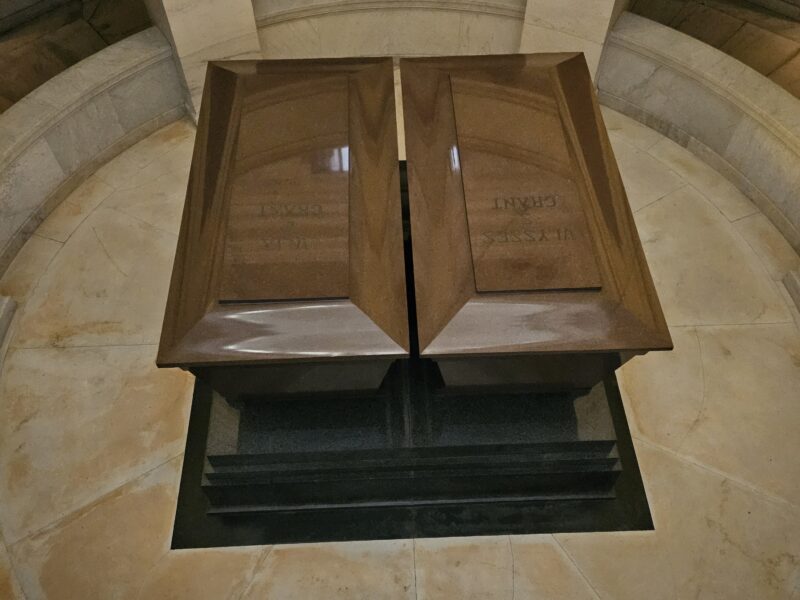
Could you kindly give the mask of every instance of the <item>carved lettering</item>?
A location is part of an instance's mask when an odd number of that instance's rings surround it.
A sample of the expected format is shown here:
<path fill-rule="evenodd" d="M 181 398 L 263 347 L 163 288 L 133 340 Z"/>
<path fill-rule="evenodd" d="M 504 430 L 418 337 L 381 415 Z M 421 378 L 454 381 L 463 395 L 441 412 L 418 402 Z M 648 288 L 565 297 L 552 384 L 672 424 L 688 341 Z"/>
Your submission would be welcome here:
<path fill-rule="evenodd" d="M 309 248 L 308 239 L 300 237 L 282 237 L 278 238 L 264 238 L 262 241 L 265 248 L 270 251 L 289 250 L 305 250 Z"/>
<path fill-rule="evenodd" d="M 487 244 L 509 244 L 571 241 L 576 239 L 574 231 L 568 228 L 555 228 L 553 229 L 532 229 L 486 232 L 482 233 L 482 241 Z"/>
<path fill-rule="evenodd" d="M 492 205 L 495 210 L 510 210 L 518 213 L 523 214 L 532 209 L 541 208 L 554 208 L 558 206 L 559 198 L 558 194 L 543 194 L 538 195 L 514 196 L 497 197 L 493 198 L 493 203 Z"/>
<path fill-rule="evenodd" d="M 298 204 L 275 203 L 271 204 L 266 204 L 262 205 L 261 210 L 262 216 L 271 218 L 304 217 L 315 217 L 322 216 L 323 213 L 321 204 Z"/>

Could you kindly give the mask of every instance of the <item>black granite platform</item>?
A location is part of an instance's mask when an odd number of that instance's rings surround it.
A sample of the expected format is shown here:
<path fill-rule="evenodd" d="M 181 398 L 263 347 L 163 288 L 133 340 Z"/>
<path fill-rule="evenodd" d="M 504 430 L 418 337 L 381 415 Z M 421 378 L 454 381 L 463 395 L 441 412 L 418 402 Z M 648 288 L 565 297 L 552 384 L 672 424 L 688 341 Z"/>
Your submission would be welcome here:
<path fill-rule="evenodd" d="M 652 522 L 615 380 L 610 380 L 592 389 L 567 394 L 503 392 L 439 395 L 427 379 L 435 376 L 435 365 L 423 360 L 396 362 L 375 397 L 316 398 L 305 402 L 267 402 L 253 397 L 230 403 L 198 381 L 195 390 L 173 538 L 173 548 L 367 539 L 651 529 Z"/>

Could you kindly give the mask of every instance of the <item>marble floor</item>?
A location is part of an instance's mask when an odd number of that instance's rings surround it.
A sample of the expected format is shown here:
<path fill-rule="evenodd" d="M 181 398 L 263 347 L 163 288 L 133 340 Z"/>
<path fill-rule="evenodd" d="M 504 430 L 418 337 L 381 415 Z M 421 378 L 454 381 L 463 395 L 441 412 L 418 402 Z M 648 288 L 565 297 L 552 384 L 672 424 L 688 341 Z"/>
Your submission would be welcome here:
<path fill-rule="evenodd" d="M 0 598 L 19 599 L 346 599 L 649 599 L 800 599 L 800 318 L 779 281 L 787 270 L 798 267 L 798 257 L 759 210 L 731 184 L 678 145 L 620 115 L 605 114 L 645 248 L 676 346 L 674 352 L 633 359 L 619 376 L 655 524 L 652 532 L 521 536 L 169 551 L 192 381 L 182 371 L 157 371 L 154 362 L 195 131 L 189 122 L 173 123 L 131 148 L 97 171 L 41 225 L 0 282 L 0 292 L 21 302 L 6 345 L 0 387 Z"/>

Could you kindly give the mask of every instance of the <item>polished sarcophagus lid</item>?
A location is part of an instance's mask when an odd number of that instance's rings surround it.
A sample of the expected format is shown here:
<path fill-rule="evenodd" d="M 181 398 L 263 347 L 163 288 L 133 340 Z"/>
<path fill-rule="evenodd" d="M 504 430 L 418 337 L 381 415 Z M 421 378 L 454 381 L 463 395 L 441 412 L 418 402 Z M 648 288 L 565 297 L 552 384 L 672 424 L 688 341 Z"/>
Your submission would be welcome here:
<path fill-rule="evenodd" d="M 508 384 L 563 386 L 591 386 L 609 373 L 621 356 L 671 348 L 671 340 L 653 284 L 582 54 L 567 54 L 401 59 L 401 67 L 418 336 L 421 356 L 437 360 L 445 385 Z"/>
<path fill-rule="evenodd" d="M 174 547 L 290 543 L 295 542 L 652 528 L 651 522 L 613 370 L 629 355 L 672 346 L 599 112 L 587 67 L 581 54 L 402 59 L 400 77 L 406 136 L 406 164 L 398 161 L 392 60 L 382 59 L 211 63 L 205 88 L 188 192 L 158 359 L 160 366 L 181 366 L 197 374 L 173 540 Z"/>
<path fill-rule="evenodd" d="M 392 359 L 407 356 L 409 349 L 392 61 L 388 58 L 302 61 L 240 61 L 209 63 L 186 201 L 158 357 L 158 365 L 188 368 L 226 394 L 250 393 L 289 394 L 296 392 L 371 389 L 379 385 Z"/>

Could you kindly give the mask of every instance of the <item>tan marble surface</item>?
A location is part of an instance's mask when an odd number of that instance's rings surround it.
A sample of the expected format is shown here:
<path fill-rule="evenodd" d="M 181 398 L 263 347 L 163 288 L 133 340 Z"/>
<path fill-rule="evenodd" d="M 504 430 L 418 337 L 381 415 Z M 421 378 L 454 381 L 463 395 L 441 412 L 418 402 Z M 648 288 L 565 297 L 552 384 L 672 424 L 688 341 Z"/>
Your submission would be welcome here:
<path fill-rule="evenodd" d="M 128 190 L 137 188 L 145 180 L 149 180 L 170 173 L 188 177 L 195 131 L 190 121 L 184 119 L 171 124 L 163 128 L 139 142 L 102 166 L 96 172 L 96 176 L 116 190 Z"/>
<path fill-rule="evenodd" d="M 669 139 L 663 139 L 647 150 L 650 154 L 669 167 L 675 173 L 705 196 L 727 219 L 732 221 L 753 215 L 759 212 L 755 205 L 739 190 L 731 182 L 707 165 L 696 158 L 690 151 Z"/>
<path fill-rule="evenodd" d="M 601 598 L 620 600 L 668 600 L 690 598 L 738 600 L 791 600 L 797 595 L 800 572 L 800 511 L 797 506 L 775 500 L 703 467 L 695 465 L 646 443 L 638 443 L 637 451 L 655 523 L 655 532 L 639 532 L 557 535 L 557 539 Z"/>
<path fill-rule="evenodd" d="M 8 551 L 0 538 L 0 598 L 11 600 L 23 600 L 22 592 L 12 568 Z"/>
<path fill-rule="evenodd" d="M 800 316 L 790 308 L 777 276 L 796 263 L 772 225 L 694 156 L 678 152 L 658 134 L 610 111 L 604 111 L 644 244 L 675 341 L 676 351 L 634 359 L 621 371 L 620 382 L 656 526 L 654 532 L 374 542 L 168 552 L 185 427 L 188 378 L 175 371 L 156 372 L 151 358 L 159 330 L 194 133 L 186 121 L 163 129 L 111 161 L 74 194 L 76 209 L 53 216 L 47 226 L 59 242 L 35 234 L 0 283 L 0 289 L 22 301 L 0 382 L 0 596 L 19 583 L 28 600 L 43 598 L 223 598 L 558 599 L 800 599 L 800 462 L 792 449 L 800 437 Z"/>
<path fill-rule="evenodd" d="M 103 166 L 63 202 L 39 228 L 31 241 L 27 243 L 0 282 L 1 293 L 28 300 L 18 316 L 22 328 L 13 345 L 30 347 L 123 344 L 154 344 L 158 342 L 163 310 L 185 192 L 195 129 L 186 119 L 167 126 L 136 144 Z M 77 287 L 82 291 L 76 295 L 63 291 Z"/>
<path fill-rule="evenodd" d="M 548 535 L 514 536 L 417 540 L 415 554 L 418 600 L 502 599 L 517 600 L 595 600 L 597 595 L 573 564 L 572 560 L 549 534 Z"/>
<path fill-rule="evenodd" d="M 789 322 L 790 316 L 776 286 L 751 248 L 737 233 L 732 224 L 701 194 L 688 184 L 638 211 L 635 215 L 640 235 L 668 323 L 673 326 L 691 325 L 767 323 Z"/>
<path fill-rule="evenodd" d="M 159 340 L 161 323 L 177 236 L 113 209 L 101 207 L 89 216 L 55 257 L 19 314 L 19 329 L 11 346 L 26 347 L 156 344 Z"/>
<path fill-rule="evenodd" d="M 323 598 L 331 600 L 349 600 L 354 598 L 376 600 L 415 599 L 413 542 L 409 540 L 352 543 L 281 546 L 273 548 L 262 562 L 242 598 L 252 600 L 267 598 L 271 600 L 298 600 L 306 598 Z"/>
<path fill-rule="evenodd" d="M 113 188 L 96 175 L 91 175 L 82 186 L 65 198 L 39 226 L 36 231 L 36 235 L 61 243 L 65 242 L 85 218 L 106 198 L 113 192 Z"/>
<path fill-rule="evenodd" d="M 514 579 L 512 565 L 512 545 L 508 536 L 493 537 L 416 540 L 415 555 L 417 579 L 417 597 L 421 600 L 449 600 L 459 598 L 512 598 L 514 589 Z"/>
<path fill-rule="evenodd" d="M 174 459 L 142 477 L 126 484 L 62 520 L 11 546 L 11 551 L 23 589 L 28 597 L 73 600 L 77 598 L 119 599 L 136 598 L 145 577 L 165 556 L 168 551 L 181 459 Z"/>
<path fill-rule="evenodd" d="M 17 302 L 22 302 L 34 288 L 57 252 L 63 244 L 34 234 L 26 243 L 17 255 L 15 259 L 0 281 L 0 295 L 12 296 Z"/>
<path fill-rule="evenodd" d="M 160 371 L 154 366 L 156 346 L 100 346 L 63 349 L 11 349 L 4 362 L 0 385 L 0 393 L 4 399 L 0 411 L 0 513 L 4 538 L 12 542 L 83 506 L 95 498 L 118 487 L 134 477 L 181 453 L 183 449 L 191 389 L 191 377 L 178 370 Z"/>
<path fill-rule="evenodd" d="M 601 111 L 604 123 L 612 139 L 612 143 L 620 140 L 640 150 L 646 151 L 665 138 L 662 135 L 631 118 L 616 111 L 610 109 L 601 105 Z"/>
<path fill-rule="evenodd" d="M 620 379 L 627 398 L 631 425 L 641 436 L 688 458 L 750 483 L 767 493 L 800 504 L 800 459 L 795 452 L 787 451 L 786 443 L 800 428 L 797 391 L 800 387 L 800 340 L 791 324 L 753 326 L 677 328 L 672 331 L 676 349 L 674 353 L 637 358 L 622 370 Z"/>
<path fill-rule="evenodd" d="M 598 595 L 574 565 L 571 558 L 564 551 L 552 536 L 533 535 L 531 536 L 511 536 L 511 544 L 513 555 L 514 581 L 514 598 L 533 600 L 541 598 L 552 600 L 597 600 Z"/>
<path fill-rule="evenodd" d="M 170 551 L 166 553 L 148 575 L 137 596 L 141 600 L 157 599 L 184 600 L 193 600 L 199 598 L 241 598 L 248 591 L 255 569 L 261 569 L 270 552 L 271 547 L 232 548 Z"/>
<path fill-rule="evenodd" d="M 685 181 L 674 171 L 664 168 L 664 164 L 646 151 L 629 143 L 626 138 L 613 132 L 610 136 L 615 156 L 622 174 L 623 180 L 632 210 L 638 211 L 686 185 Z"/>
<path fill-rule="evenodd" d="M 737 220 L 735 224 L 736 228 L 760 258 L 771 277 L 776 280 L 782 280 L 787 273 L 800 268 L 800 257 L 766 217 L 760 212 Z"/>

